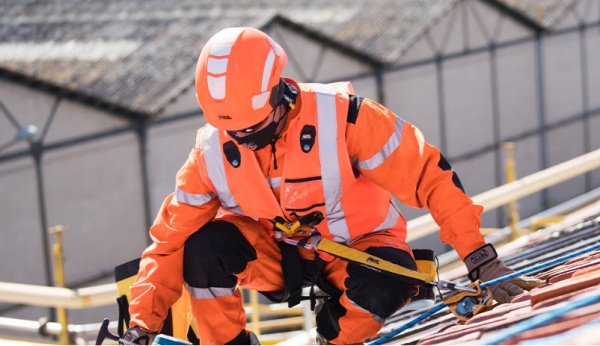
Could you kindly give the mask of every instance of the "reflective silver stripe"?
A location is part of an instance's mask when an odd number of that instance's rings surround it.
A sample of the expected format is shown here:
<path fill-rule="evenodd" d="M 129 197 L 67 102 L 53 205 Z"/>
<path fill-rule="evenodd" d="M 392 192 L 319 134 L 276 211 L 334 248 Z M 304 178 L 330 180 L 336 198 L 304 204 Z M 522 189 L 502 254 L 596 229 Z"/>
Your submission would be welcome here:
<path fill-rule="evenodd" d="M 280 188 L 281 186 L 281 177 L 277 177 L 273 178 L 267 177 L 267 181 L 270 186 L 274 189 L 276 188 Z"/>
<path fill-rule="evenodd" d="M 242 210 L 239 206 L 234 206 L 236 207 L 231 207 L 227 208 L 228 210 L 232 212 L 240 215 L 244 215 L 243 211 Z M 258 219 L 254 218 L 252 218 L 256 220 Z"/>
<path fill-rule="evenodd" d="M 176 200 L 181 203 L 183 203 L 194 206 L 199 206 L 205 204 L 211 200 L 216 196 L 212 193 L 206 194 L 192 194 L 178 188 L 176 188 L 175 192 Z"/>
<path fill-rule="evenodd" d="M 243 215 L 242 211 L 229 188 L 226 177 L 221 143 L 220 143 L 218 130 L 210 125 L 205 125 L 207 126 L 204 132 L 204 141 L 203 146 L 205 163 L 209 178 L 213 184 L 223 207 L 237 214 Z"/>
<path fill-rule="evenodd" d="M 400 213 L 399 212 L 394 206 L 391 202 L 386 217 L 382 223 L 371 232 L 373 232 L 390 229 L 394 227 L 398 221 L 400 217 Z"/>
<path fill-rule="evenodd" d="M 219 287 L 201 288 L 191 287 L 186 283 L 185 285 L 187 290 L 193 298 L 200 299 L 213 299 L 217 297 L 229 296 L 233 296 L 236 288 L 225 288 Z"/>
<path fill-rule="evenodd" d="M 404 120 L 397 116 L 395 121 L 396 127 L 394 131 L 380 151 L 368 159 L 359 161 L 356 165 L 359 169 L 367 170 L 371 170 L 378 167 L 397 149 L 401 142 L 402 138 L 402 133 L 404 125 Z"/>
<path fill-rule="evenodd" d="M 339 242 L 346 242 L 350 240 L 350 236 L 343 209 L 340 200 L 342 196 L 342 186 L 338 155 L 338 135 L 335 93 L 327 86 L 323 84 L 312 84 L 316 92 L 316 98 L 318 125 L 318 136 L 322 183 L 324 191 L 326 215 L 329 231 L 334 238 L 333 240 Z"/>

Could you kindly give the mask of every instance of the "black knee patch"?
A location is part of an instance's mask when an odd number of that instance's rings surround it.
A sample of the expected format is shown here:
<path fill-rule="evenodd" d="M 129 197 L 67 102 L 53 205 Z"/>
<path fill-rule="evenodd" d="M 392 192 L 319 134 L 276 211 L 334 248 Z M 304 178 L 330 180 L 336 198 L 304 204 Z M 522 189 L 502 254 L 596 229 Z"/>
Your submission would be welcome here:
<path fill-rule="evenodd" d="M 339 302 L 339 297 L 330 297 L 325 300 L 323 307 L 316 316 L 317 333 L 327 340 L 333 340 L 337 338 L 341 329 L 339 323 L 340 318 L 346 315 L 347 311 Z"/>
<path fill-rule="evenodd" d="M 401 279 L 380 273 L 364 266 L 364 265 L 353 263 L 349 263 L 346 270 L 349 276 L 345 281 L 345 285 L 347 288 L 346 294 L 349 299 L 362 308 L 382 318 L 386 319 L 390 316 L 399 308 L 404 305 L 406 301 L 417 293 L 417 288 Z M 365 252 L 391 262 L 412 270 L 417 270 L 416 263 L 408 253 L 400 249 L 388 247 L 369 247 Z"/>
<path fill-rule="evenodd" d="M 185 282 L 192 287 L 204 288 L 213 287 L 235 287 L 238 278 L 233 274 L 239 274 L 245 270 L 247 263 L 257 258 L 256 251 L 241 233 L 235 225 L 225 221 L 218 220 L 208 223 L 187 239 L 184 249 L 184 257 L 183 274 Z"/>

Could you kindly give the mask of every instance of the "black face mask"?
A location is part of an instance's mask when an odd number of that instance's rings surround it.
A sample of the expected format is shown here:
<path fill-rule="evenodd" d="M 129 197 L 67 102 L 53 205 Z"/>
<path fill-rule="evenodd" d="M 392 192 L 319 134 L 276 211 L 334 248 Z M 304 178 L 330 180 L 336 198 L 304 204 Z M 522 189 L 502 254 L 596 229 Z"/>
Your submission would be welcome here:
<path fill-rule="evenodd" d="M 285 116 L 278 122 L 273 121 L 268 125 L 260 130 L 242 137 L 237 136 L 234 132 L 227 131 L 230 136 L 235 139 L 238 144 L 244 146 L 249 149 L 253 151 L 257 151 L 267 146 L 271 141 L 275 139 L 277 129 L 280 123 L 285 117 Z"/>
<path fill-rule="evenodd" d="M 274 89 L 272 93 L 270 103 L 274 109 L 281 105 L 286 105 L 285 112 L 279 121 L 274 121 L 262 129 L 260 130 L 242 137 L 236 136 L 235 132 L 231 131 L 227 131 L 230 136 L 235 139 L 238 145 L 242 145 L 251 150 L 257 151 L 267 146 L 274 140 L 276 140 L 276 135 L 277 129 L 282 121 L 286 118 L 289 111 L 295 102 L 298 92 L 295 87 L 286 83 L 281 79 L 279 84 Z"/>

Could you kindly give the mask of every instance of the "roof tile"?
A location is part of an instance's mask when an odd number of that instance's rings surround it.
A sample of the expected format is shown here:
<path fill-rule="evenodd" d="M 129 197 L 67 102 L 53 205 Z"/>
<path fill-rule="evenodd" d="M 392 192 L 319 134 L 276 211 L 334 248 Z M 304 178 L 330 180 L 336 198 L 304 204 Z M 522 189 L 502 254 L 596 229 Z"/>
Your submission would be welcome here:
<path fill-rule="evenodd" d="M 546 288 L 546 289 L 536 291 L 531 293 L 531 302 L 532 306 L 551 298 L 564 295 L 565 294 L 577 291 L 600 284 L 600 272 L 593 272 L 586 275 L 574 278 L 570 278 L 559 282 Z"/>
<path fill-rule="evenodd" d="M 599 293 L 600 277 L 599 251 L 595 251 L 578 257 L 552 269 L 550 276 L 546 272 L 539 274 L 552 281 L 518 297 L 508 304 L 494 305 L 491 310 L 478 314 L 466 322 L 457 322 L 418 340 L 418 344 L 455 344 L 493 340 L 510 336 L 512 338 L 503 340 L 501 344 L 514 344 L 518 343 L 529 344 L 550 344 L 547 338 L 552 337 L 560 344 L 575 344 L 579 342 L 597 343 L 598 339 L 570 333 L 573 330 L 596 327 L 600 324 L 600 300 L 596 297 Z M 544 254 L 562 242 L 573 245 L 572 240 L 577 238 L 582 247 L 589 246 L 591 240 L 597 238 L 600 231 L 597 221 L 587 222 L 585 228 L 580 225 L 575 230 L 571 229 L 565 231 L 553 240 L 547 239 L 535 244 L 529 244 L 530 250 L 517 252 L 509 261 L 516 258 L 529 262 L 527 256 L 539 257 L 540 249 L 545 249 Z M 512 336 L 514 326 L 532 326 Z M 550 321 L 543 324 L 532 323 L 543 316 L 546 320 L 551 315 Z M 594 298 L 587 304 L 586 297 Z M 523 258 L 524 253 L 530 254 Z"/>

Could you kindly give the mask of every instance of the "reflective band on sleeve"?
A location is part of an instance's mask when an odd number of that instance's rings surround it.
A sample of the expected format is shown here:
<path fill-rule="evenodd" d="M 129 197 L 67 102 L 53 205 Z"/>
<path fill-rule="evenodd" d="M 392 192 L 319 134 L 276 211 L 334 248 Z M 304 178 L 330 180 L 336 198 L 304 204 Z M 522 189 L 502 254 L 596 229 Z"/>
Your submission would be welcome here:
<path fill-rule="evenodd" d="M 199 206 L 205 204 L 211 200 L 216 196 L 212 193 L 206 194 L 192 194 L 178 188 L 177 187 L 175 192 L 176 200 L 179 202 L 194 206 Z"/>
<path fill-rule="evenodd" d="M 204 143 L 203 143 L 205 163 L 209 178 L 213 184 L 223 207 L 235 213 L 243 215 L 242 211 L 229 188 L 226 177 L 221 144 L 219 138 L 219 133 L 217 129 L 209 125 L 208 124 L 204 132 Z"/>
<path fill-rule="evenodd" d="M 400 217 L 400 213 L 399 212 L 394 206 L 391 202 L 385 219 L 384 220 L 379 226 L 372 231 L 373 232 L 390 229 L 394 227 L 398 221 Z"/>
<path fill-rule="evenodd" d="M 341 242 L 346 242 L 350 241 L 350 236 L 343 209 L 340 202 L 342 195 L 342 186 L 338 155 L 338 136 L 335 93 L 331 88 L 323 84 L 312 84 L 316 92 L 316 98 L 318 125 L 318 135 L 321 172 L 325 201 L 326 217 L 330 234 L 334 237 L 334 241 Z"/>
<path fill-rule="evenodd" d="M 404 121 L 401 117 L 397 117 L 395 122 L 396 126 L 395 130 L 381 149 L 381 150 L 374 155 L 368 159 L 359 161 L 356 165 L 359 169 L 367 170 L 371 170 L 376 168 L 383 164 L 386 159 L 397 149 L 401 142 L 402 138 L 402 133 L 404 125 Z"/>
<path fill-rule="evenodd" d="M 186 283 L 185 285 L 187 290 L 193 298 L 198 299 L 213 299 L 217 297 L 229 296 L 233 296 L 236 288 L 225 288 L 219 287 L 201 288 L 191 287 Z"/>

